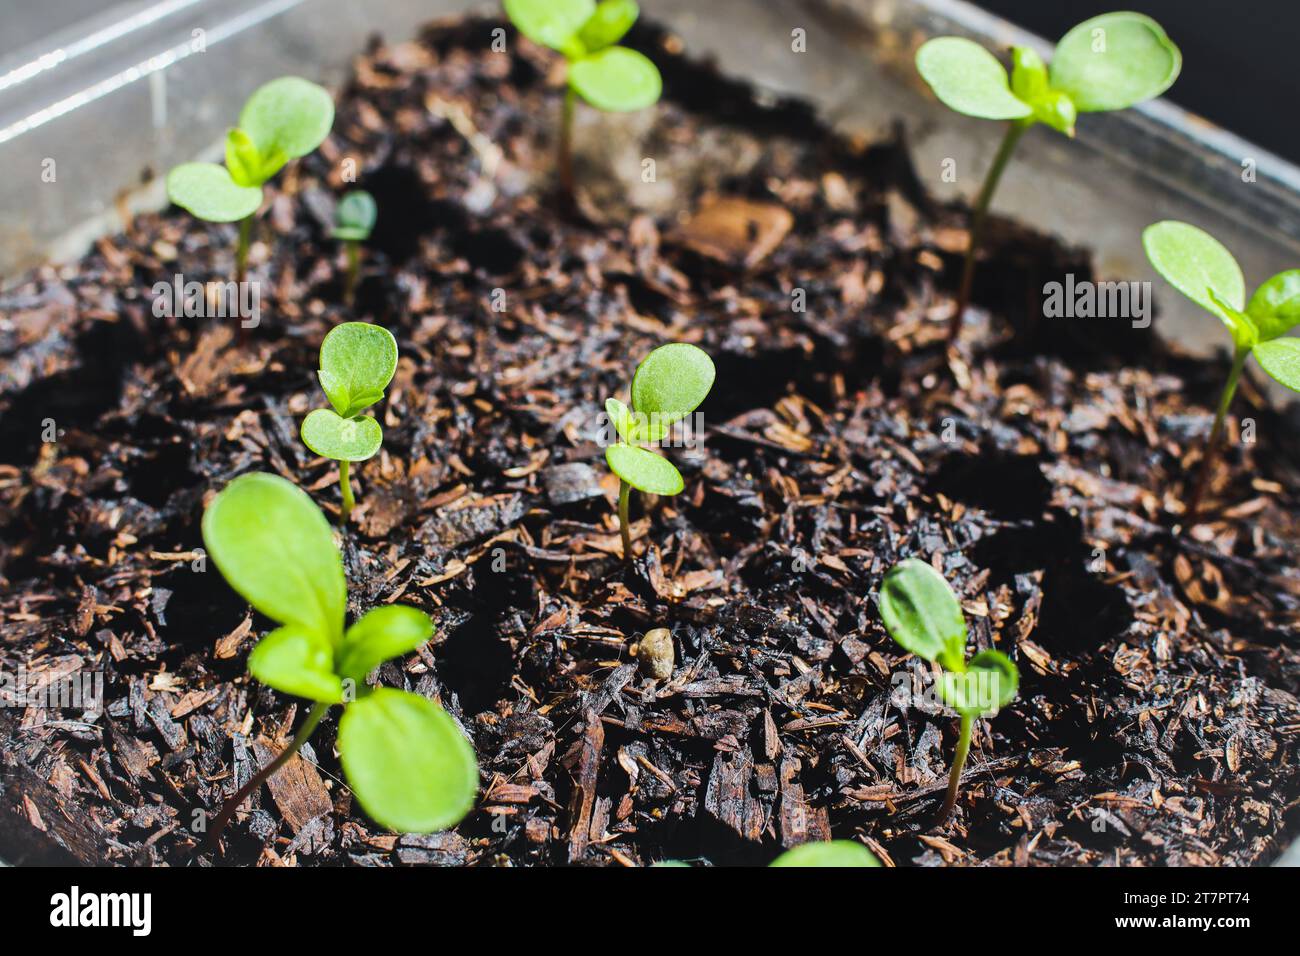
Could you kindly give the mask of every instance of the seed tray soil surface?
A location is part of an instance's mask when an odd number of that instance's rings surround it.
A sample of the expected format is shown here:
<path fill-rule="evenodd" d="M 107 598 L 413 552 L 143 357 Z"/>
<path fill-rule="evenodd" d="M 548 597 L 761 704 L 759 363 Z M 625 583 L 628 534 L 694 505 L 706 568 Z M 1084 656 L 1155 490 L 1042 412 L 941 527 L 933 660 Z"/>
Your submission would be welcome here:
<path fill-rule="evenodd" d="M 1233 432 L 1202 526 L 1176 531 L 1225 363 L 1183 360 L 1147 332 L 1100 320 L 1033 321 L 1046 279 L 1091 275 L 1087 256 L 1005 222 L 995 223 L 960 361 L 939 347 L 964 241 L 964 214 L 927 198 L 900 142 L 854 143 L 835 137 L 798 104 L 767 104 L 683 55 L 674 37 L 645 24 L 630 39 L 662 64 L 667 98 L 654 112 L 611 120 L 580 109 L 578 216 L 557 216 L 548 193 L 561 78 L 554 55 L 512 38 L 508 55 L 490 51 L 492 20 L 434 24 L 417 44 L 370 47 L 343 93 L 331 139 L 275 182 L 250 267 L 263 292 L 262 322 L 240 346 L 233 319 L 154 317 L 154 282 L 228 277 L 234 229 L 198 223 L 178 210 L 140 217 L 73 267 L 41 271 L 4 296 L 0 401 L 0 664 L 32 685 L 102 673 L 102 710 L 0 707 L 0 858 L 178 866 L 196 860 L 198 811 L 211 812 L 288 738 L 304 707 L 245 676 L 245 653 L 266 629 L 197 553 L 202 505 L 231 478 L 253 469 L 282 473 L 337 513 L 337 472 L 298 441 L 302 415 L 325 402 L 313 378 L 320 339 L 338 321 L 371 319 L 395 331 L 403 358 L 384 407 L 384 452 L 359 469 L 360 505 L 342 539 L 353 613 L 393 600 L 427 609 L 439 627 L 434 643 L 376 678 L 442 700 L 475 742 L 485 784 L 480 805 L 455 831 L 424 837 L 383 833 L 354 806 L 333 752 L 335 718 L 236 818 L 212 864 L 645 864 L 665 858 L 765 864 L 784 846 L 830 837 L 861 839 L 892 864 L 1263 864 L 1279 855 L 1296 823 L 1300 597 L 1293 428 L 1248 385 L 1234 411 L 1255 421 L 1253 444 Z M 957 587 L 976 646 L 1002 648 L 1022 669 L 1020 698 L 977 730 L 956 814 L 935 830 L 957 722 L 907 697 L 928 675 L 884 634 L 872 597 L 886 570 L 907 555 L 934 562 Z M 596 441 L 600 409 L 652 347 L 674 339 L 699 343 L 718 364 L 700 456 L 671 452 L 687 475 L 682 496 L 634 503 L 636 563 L 623 567 L 613 515 L 616 490 Z M 355 307 L 341 304 L 342 253 L 326 229 L 348 157 L 382 210 Z M 677 660 L 671 679 L 656 682 L 630 651 L 640 633 L 671 627 Z M 642 157 L 656 159 L 656 182 L 641 183 Z"/>

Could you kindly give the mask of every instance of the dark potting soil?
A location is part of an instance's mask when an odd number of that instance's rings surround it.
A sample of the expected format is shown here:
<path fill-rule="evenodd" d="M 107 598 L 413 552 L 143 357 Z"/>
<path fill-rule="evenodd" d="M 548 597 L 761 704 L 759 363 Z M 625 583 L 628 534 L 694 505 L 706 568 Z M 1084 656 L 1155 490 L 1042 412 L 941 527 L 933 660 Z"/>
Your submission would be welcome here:
<path fill-rule="evenodd" d="M 372 47 L 358 61 L 327 144 L 274 181 L 250 268 L 262 291 L 262 322 L 241 345 L 234 319 L 155 317 L 154 283 L 228 277 L 234 228 L 197 222 L 179 210 L 139 217 L 72 267 L 42 269 L 0 300 L 0 666 L 35 688 L 71 678 L 102 678 L 103 708 L 0 707 L 0 859 L 141 865 L 191 863 L 202 835 L 192 830 L 285 742 L 304 707 L 249 680 L 243 658 L 269 622 L 251 614 L 198 551 L 203 503 L 235 475 L 261 469 L 290 477 L 336 514 L 338 473 L 299 442 L 300 418 L 325 401 L 314 379 L 319 341 L 336 322 L 364 318 L 394 330 L 403 358 L 381 415 L 384 451 L 359 469 L 360 507 L 342 537 L 353 613 L 393 600 L 427 609 L 439 629 L 429 647 L 380 669 L 377 680 L 440 699 L 473 739 L 484 777 L 481 803 L 456 830 L 426 837 L 383 833 L 354 806 L 333 750 L 335 718 L 246 806 L 209 862 L 244 864 L 646 864 L 662 858 L 760 863 L 805 839 L 859 838 L 892 864 L 1261 864 L 1276 858 L 1296 825 L 1300 594 L 1295 429 L 1247 382 L 1214 480 L 1203 524 L 1178 527 L 1226 363 L 1184 360 L 1146 333 L 1100 320 L 1035 321 L 1046 279 L 1092 274 L 1086 254 L 995 220 L 960 361 L 940 346 L 965 239 L 963 210 L 932 203 L 910 169 L 904 142 L 846 142 L 796 103 L 767 103 L 681 54 L 679 41 L 645 24 L 630 39 L 662 65 L 667 98 L 655 111 L 615 119 L 579 111 L 579 216 L 559 217 L 549 194 L 561 76 L 555 55 L 512 38 L 508 53 L 491 52 L 492 20 L 435 24 L 417 44 Z M 955 742 L 955 720 L 909 701 L 902 685 L 928 675 L 884 634 L 872 597 L 886 569 L 907 555 L 936 563 L 963 598 L 974 647 L 1000 647 L 1021 667 L 1020 698 L 978 728 L 956 814 L 933 828 Z M 650 348 L 674 339 L 699 343 L 718 364 L 701 455 L 671 451 L 687 478 L 680 497 L 634 500 L 637 561 L 622 565 L 613 505 L 617 489 L 596 442 L 599 412 Z M 342 254 L 327 228 L 351 158 L 381 212 L 354 307 L 341 302 Z M 677 657 L 671 679 L 655 681 L 631 649 L 653 627 L 671 628 Z"/>

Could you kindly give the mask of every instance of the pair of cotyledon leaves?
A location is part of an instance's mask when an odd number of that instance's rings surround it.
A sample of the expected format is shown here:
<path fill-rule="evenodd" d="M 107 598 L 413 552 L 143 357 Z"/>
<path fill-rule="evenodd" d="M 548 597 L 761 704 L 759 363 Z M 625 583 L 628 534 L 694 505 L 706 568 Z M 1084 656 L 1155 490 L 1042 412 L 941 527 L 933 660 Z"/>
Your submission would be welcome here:
<path fill-rule="evenodd" d="M 256 212 L 263 200 L 262 185 L 291 159 L 300 157 L 316 149 L 328 134 L 334 119 L 334 105 L 327 90 L 300 77 L 281 77 L 258 88 L 243 106 L 237 127 L 227 133 L 224 167 L 213 163 L 185 163 L 174 168 L 167 177 L 168 198 L 201 219 L 216 222 L 239 221 Z"/>
<path fill-rule="evenodd" d="M 338 461 L 364 461 L 374 456 L 382 445 L 383 430 L 374 418 L 360 413 L 382 399 L 386 388 L 395 373 L 398 356 L 396 341 L 388 330 L 370 323 L 348 322 L 335 327 L 324 338 L 320 352 L 319 381 L 333 408 L 315 409 L 304 418 L 300 431 L 303 442 L 318 455 Z"/>
<path fill-rule="evenodd" d="M 606 447 L 606 459 L 611 470 L 630 485 L 644 492 L 663 495 L 676 495 L 684 488 L 683 478 L 675 466 L 665 458 L 645 448 L 640 444 L 658 442 L 668 435 L 672 425 L 694 411 L 710 391 L 716 374 L 713 362 L 703 350 L 687 343 L 672 343 L 655 349 L 638 366 L 631 385 L 631 408 L 614 398 L 605 400 L 606 413 L 622 441 Z"/>
<path fill-rule="evenodd" d="M 282 625 L 265 636 L 248 656 L 251 675 L 274 689 L 322 703 L 345 705 L 336 740 L 342 765 L 361 806 L 377 822 L 398 832 L 432 832 L 456 824 L 473 805 L 479 781 L 473 748 L 448 713 L 425 697 L 390 688 L 365 689 L 363 680 L 379 664 L 417 649 L 432 636 L 434 626 L 426 614 L 412 607 L 392 605 L 373 609 L 345 629 L 347 593 L 342 559 L 325 516 L 306 493 L 280 476 L 255 472 L 236 479 L 218 494 L 202 516 L 204 546 L 228 583 L 258 611 Z M 355 699 L 347 701 L 347 681 L 358 690 Z"/>
<path fill-rule="evenodd" d="M 510 0 L 505 0 L 505 10 L 517 29 L 532 41 L 559 51 L 569 60 L 568 85 L 593 106 L 604 111 L 617 112 L 638 110 L 657 103 L 662 91 L 662 80 L 658 70 L 648 58 L 636 51 L 616 45 L 631 27 L 639 15 L 639 7 L 632 0 Z"/>
<path fill-rule="evenodd" d="M 1260 285 L 1247 302 L 1243 272 L 1234 257 L 1221 243 L 1197 227 L 1179 221 L 1163 221 L 1150 226 L 1143 232 L 1143 245 L 1154 268 L 1180 292 L 1217 317 L 1227 326 L 1238 350 L 1250 352 L 1269 375 L 1289 389 L 1300 391 L 1300 339 L 1283 336 L 1300 323 L 1300 268 L 1281 272 Z"/>
<path fill-rule="evenodd" d="M 1175 81 L 1181 68 L 1181 52 L 1155 20 L 1134 12 L 1115 12 L 1094 17 L 1075 26 L 1058 42 L 1049 68 L 1031 48 L 1015 47 L 1011 77 L 993 54 L 969 39 L 945 36 L 926 41 L 916 55 L 917 70 L 944 104 L 957 112 L 981 118 L 1043 123 L 1072 136 L 1077 113 L 1119 110 L 1162 94 Z"/>
<path fill-rule="evenodd" d="M 945 579 L 927 563 L 916 559 L 905 559 L 888 572 L 880 589 L 879 606 L 885 625 L 893 640 L 909 652 L 941 666 L 940 695 L 946 704 L 964 716 L 978 717 L 995 713 L 1013 699 L 1018 687 L 1018 668 L 1005 654 L 992 649 L 981 651 L 966 661 L 967 627 L 960 603 Z"/>

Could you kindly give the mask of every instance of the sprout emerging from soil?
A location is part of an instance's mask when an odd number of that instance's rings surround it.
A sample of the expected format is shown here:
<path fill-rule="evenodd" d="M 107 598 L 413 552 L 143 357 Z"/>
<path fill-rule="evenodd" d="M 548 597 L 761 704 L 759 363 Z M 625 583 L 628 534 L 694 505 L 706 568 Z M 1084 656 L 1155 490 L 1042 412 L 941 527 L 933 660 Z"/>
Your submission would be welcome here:
<path fill-rule="evenodd" d="M 893 640 L 909 652 L 925 660 L 938 663 L 943 670 L 938 685 L 941 700 L 960 714 L 959 741 L 950 774 L 946 797 L 935 825 L 944 824 L 955 805 L 961 776 L 967 757 L 975 718 L 993 715 L 1015 697 L 1019 679 L 1018 668 L 1006 655 L 993 649 L 981 651 L 968 660 L 965 656 L 967 629 L 961 606 L 947 581 L 931 566 L 920 560 L 905 559 L 888 572 L 881 587 L 879 605 L 884 624 Z"/>
<path fill-rule="evenodd" d="M 598 109 L 609 112 L 625 112 L 643 109 L 657 103 L 662 91 L 662 79 L 653 62 L 639 52 L 617 45 L 639 16 L 639 6 L 632 0 L 515 0 L 504 0 L 506 14 L 521 34 L 536 43 L 555 49 L 567 58 L 568 84 L 563 100 L 557 158 L 560 193 L 567 201 L 573 197 L 572 130 L 575 101 L 578 95 Z"/>
<path fill-rule="evenodd" d="M 693 412 L 709 393 L 715 378 L 714 363 L 702 349 L 686 343 L 672 343 L 654 349 L 637 367 L 631 385 L 631 408 L 612 398 L 606 400 L 605 409 L 621 441 L 606 448 L 606 459 L 610 469 L 621 479 L 618 511 L 624 559 L 630 561 L 632 553 L 628 512 L 630 493 L 633 488 L 652 494 L 675 495 L 682 491 L 685 483 L 677 468 L 665 458 L 642 446 L 656 443 L 668 436 L 672 425 Z"/>
<path fill-rule="evenodd" d="M 478 771 L 473 748 L 449 713 L 427 698 L 391 688 L 366 686 L 365 678 L 383 662 L 411 652 L 429 640 L 435 628 L 426 614 L 410 606 L 390 605 L 372 609 L 345 630 L 347 591 L 342 559 L 324 515 L 305 492 L 279 476 L 257 472 L 236 478 L 216 496 L 204 513 L 201 530 L 205 546 L 227 583 L 256 609 L 282 626 L 265 635 L 248 657 L 251 676 L 275 690 L 313 701 L 309 715 L 287 748 L 228 800 L 210 829 L 207 844 L 213 846 L 239 805 L 302 747 L 331 706 L 344 704 L 336 745 L 350 787 L 369 817 L 397 832 L 433 832 L 454 825 L 471 809 L 477 793 Z"/>
<path fill-rule="evenodd" d="M 1234 341 L 1234 357 L 1205 449 L 1199 476 L 1187 506 L 1188 524 L 1194 523 L 1215 459 L 1227 411 L 1231 403 L 1247 358 L 1252 355 L 1268 375 L 1288 388 L 1300 392 L 1300 339 L 1284 336 L 1300 323 L 1300 269 L 1285 270 L 1262 283 L 1247 302 L 1242 269 L 1229 251 L 1209 234 L 1191 224 L 1175 221 L 1161 221 L 1143 231 L 1143 246 L 1153 267 L 1181 293 L 1225 323 Z"/>
<path fill-rule="evenodd" d="M 328 134 L 334 119 L 334 105 L 327 90 L 299 77 L 281 77 L 258 88 L 245 103 L 237 126 L 227 133 L 225 148 L 226 166 L 210 163 L 186 163 L 171 169 L 166 182 L 169 199 L 199 218 L 213 222 L 240 222 L 236 261 L 236 281 L 244 280 L 254 215 L 263 202 L 262 186 L 290 160 L 314 151 Z"/>
<path fill-rule="evenodd" d="M 372 233 L 377 217 L 377 205 L 372 195 L 361 189 L 346 194 L 337 206 L 332 237 L 344 241 L 347 255 L 347 270 L 344 295 L 346 301 L 350 303 L 353 298 L 360 265 L 360 243 L 367 241 Z"/>
<path fill-rule="evenodd" d="M 917 69 L 938 98 L 952 110 L 974 117 L 1010 122 L 975 202 L 956 307 L 949 325 L 949 341 L 956 341 L 972 290 L 975 257 L 992 195 L 1020 138 L 1028 127 L 1040 122 L 1073 137 L 1078 113 L 1120 110 L 1160 95 L 1172 85 L 1181 70 L 1181 52 L 1155 20 L 1135 12 L 1117 12 L 1100 15 L 1076 25 L 1058 42 L 1049 67 L 1031 47 L 1013 47 L 1011 76 L 995 56 L 971 40 L 958 37 L 936 37 L 922 45 L 916 55 Z"/>
<path fill-rule="evenodd" d="M 771 863 L 769 867 L 826 867 L 835 868 L 858 867 L 880 867 L 881 863 L 871 851 L 857 842 L 850 840 L 834 840 L 822 842 L 809 842 L 794 847 L 784 852 Z"/>
<path fill-rule="evenodd" d="M 350 482 L 349 463 L 368 460 L 380 450 L 383 438 L 382 429 L 376 419 L 361 413 L 384 398 L 384 391 L 395 373 L 398 355 L 396 341 L 388 330 L 370 323 L 348 322 L 335 327 L 324 338 L 320 352 L 319 382 L 333 407 L 312 410 L 303 421 L 300 433 L 304 444 L 318 455 L 338 461 L 342 501 L 341 520 L 346 522 L 355 504 Z"/>

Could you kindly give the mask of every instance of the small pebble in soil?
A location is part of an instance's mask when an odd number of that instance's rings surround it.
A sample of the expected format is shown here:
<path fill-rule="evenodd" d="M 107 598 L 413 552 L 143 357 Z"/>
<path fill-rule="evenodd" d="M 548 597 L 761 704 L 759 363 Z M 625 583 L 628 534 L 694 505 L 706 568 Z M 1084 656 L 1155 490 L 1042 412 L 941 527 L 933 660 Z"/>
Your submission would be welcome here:
<path fill-rule="evenodd" d="M 672 677 L 674 666 L 674 646 L 671 632 L 666 628 L 655 628 L 646 633 L 637 646 L 636 654 L 644 670 L 657 680 L 667 680 Z"/>

